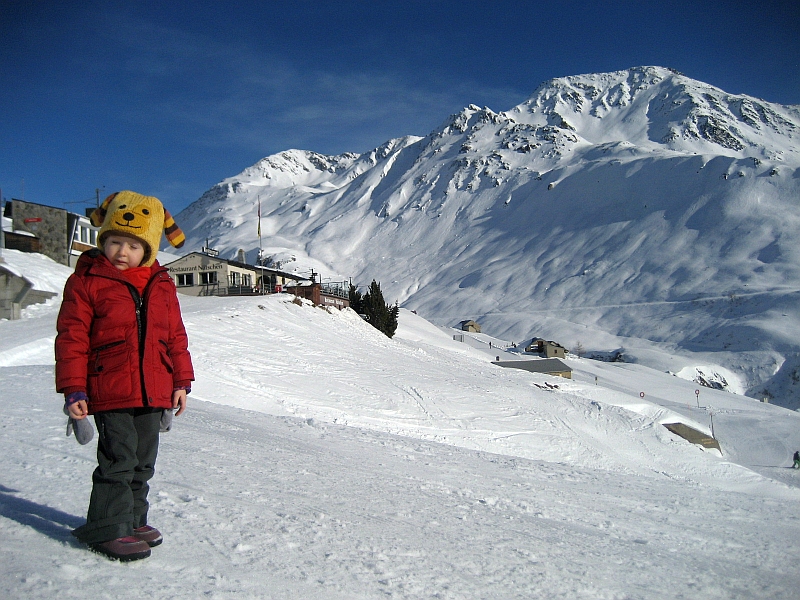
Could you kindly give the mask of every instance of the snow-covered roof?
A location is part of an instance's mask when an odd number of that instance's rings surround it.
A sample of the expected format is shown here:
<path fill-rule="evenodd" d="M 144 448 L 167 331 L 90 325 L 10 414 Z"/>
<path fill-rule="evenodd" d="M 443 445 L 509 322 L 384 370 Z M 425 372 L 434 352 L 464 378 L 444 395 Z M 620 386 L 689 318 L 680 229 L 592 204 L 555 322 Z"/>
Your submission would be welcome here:
<path fill-rule="evenodd" d="M 14 274 L 27 280 L 33 285 L 34 289 L 60 294 L 68 277 L 74 270 L 54 261 L 43 254 L 22 252 L 17 250 L 3 248 L 2 253 L 3 266 Z"/>

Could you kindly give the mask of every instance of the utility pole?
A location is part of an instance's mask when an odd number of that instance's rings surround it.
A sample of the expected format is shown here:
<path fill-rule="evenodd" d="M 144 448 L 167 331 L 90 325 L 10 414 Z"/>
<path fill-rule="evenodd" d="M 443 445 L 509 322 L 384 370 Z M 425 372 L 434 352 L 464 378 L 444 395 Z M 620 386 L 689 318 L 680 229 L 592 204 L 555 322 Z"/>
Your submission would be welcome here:
<path fill-rule="evenodd" d="M 0 188 L 0 258 L 2 258 L 3 252 L 4 247 L 5 249 L 4 227 L 2 219 L 4 210 L 2 195 L 2 191 Z"/>
<path fill-rule="evenodd" d="M 260 193 L 257 197 L 258 203 L 258 225 L 257 229 L 259 246 L 257 262 L 259 265 L 261 270 L 260 287 L 261 296 L 265 294 L 265 285 L 264 278 L 263 257 L 262 238 L 261 229 L 261 214 Z"/>

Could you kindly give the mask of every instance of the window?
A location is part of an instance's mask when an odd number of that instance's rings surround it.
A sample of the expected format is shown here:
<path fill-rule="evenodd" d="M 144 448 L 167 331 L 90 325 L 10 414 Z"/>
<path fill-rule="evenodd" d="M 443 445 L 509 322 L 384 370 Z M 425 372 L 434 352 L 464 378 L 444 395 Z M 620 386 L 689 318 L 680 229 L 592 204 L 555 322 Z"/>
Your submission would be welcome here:
<path fill-rule="evenodd" d="M 200 278 L 201 284 L 206 285 L 213 284 L 217 284 L 218 280 L 216 270 L 211 272 L 200 272 Z"/>
<path fill-rule="evenodd" d="M 252 278 L 251 274 L 243 274 L 242 277 L 242 286 L 247 287 L 251 287 L 252 283 L 251 284 Z"/>
<path fill-rule="evenodd" d="M 231 286 L 240 286 L 241 284 L 241 273 L 237 272 L 231 272 L 229 276 L 230 283 L 228 284 Z"/>
<path fill-rule="evenodd" d="M 97 231 L 94 229 L 80 224 L 76 226 L 73 238 L 74 241 L 85 244 L 96 245 L 97 241 Z"/>
<path fill-rule="evenodd" d="M 177 286 L 182 287 L 194 286 L 193 273 L 186 273 L 184 274 L 177 274 Z"/>

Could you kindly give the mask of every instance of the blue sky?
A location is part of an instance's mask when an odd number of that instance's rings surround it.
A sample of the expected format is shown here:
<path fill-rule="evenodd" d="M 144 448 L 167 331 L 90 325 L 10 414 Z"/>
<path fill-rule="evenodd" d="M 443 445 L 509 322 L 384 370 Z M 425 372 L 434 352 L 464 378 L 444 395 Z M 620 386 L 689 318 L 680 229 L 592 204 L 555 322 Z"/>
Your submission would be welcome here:
<path fill-rule="evenodd" d="M 210 187 L 271 154 L 295 147 L 330 154 L 367 151 L 392 138 L 408 134 L 425 135 L 469 103 L 504 111 L 525 100 L 543 81 L 557 77 L 651 65 L 670 67 L 732 93 L 744 93 L 782 104 L 800 104 L 800 3 L 793 1 L 615 1 L 598 2 L 354 0 L 171 1 L 94 1 L 0 0 L 0 187 L 2 195 L 76 210 L 94 203 L 96 188 L 102 197 L 123 188 L 157 196 L 176 214 Z"/>

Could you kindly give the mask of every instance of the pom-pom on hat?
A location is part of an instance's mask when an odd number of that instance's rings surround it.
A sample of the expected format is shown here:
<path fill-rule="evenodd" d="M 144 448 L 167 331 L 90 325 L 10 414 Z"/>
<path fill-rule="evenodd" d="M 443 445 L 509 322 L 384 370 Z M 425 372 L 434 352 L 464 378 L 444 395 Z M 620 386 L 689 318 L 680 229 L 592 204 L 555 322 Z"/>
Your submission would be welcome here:
<path fill-rule="evenodd" d="M 175 222 L 171 215 L 157 198 L 143 195 L 130 191 L 121 191 L 110 195 L 90 216 L 92 224 L 100 229 L 97 245 L 102 250 L 105 239 L 112 234 L 118 234 L 136 238 L 145 244 L 145 255 L 141 266 L 150 266 L 154 263 L 161 241 L 162 229 L 172 246 L 179 248 L 185 243 L 185 235 Z"/>

